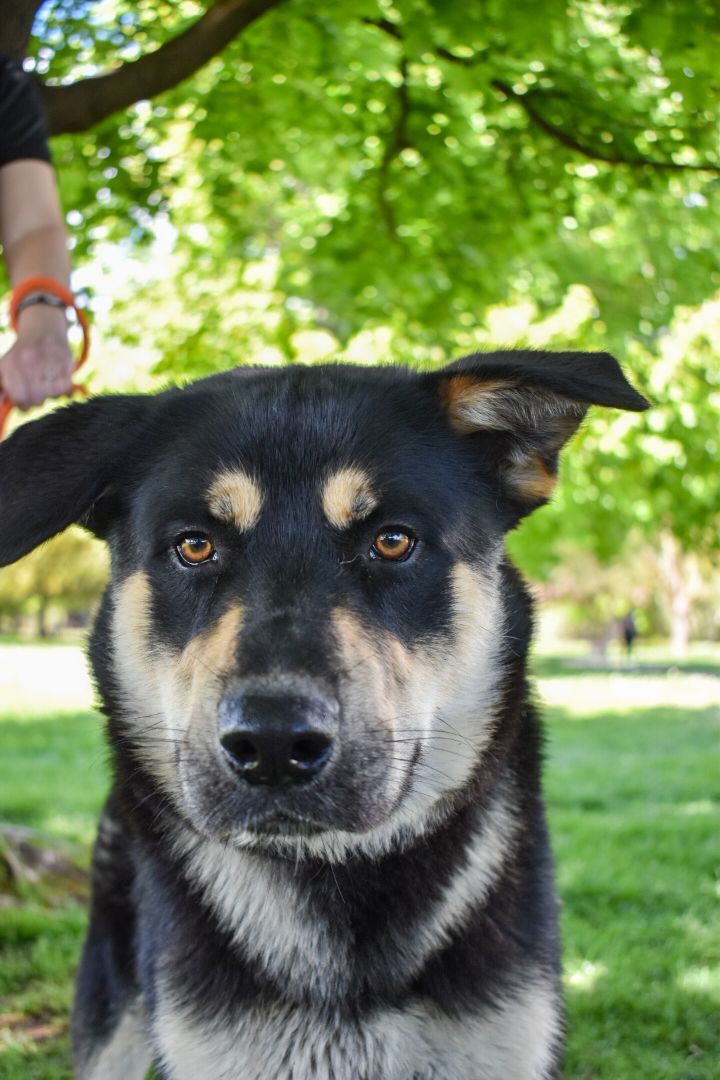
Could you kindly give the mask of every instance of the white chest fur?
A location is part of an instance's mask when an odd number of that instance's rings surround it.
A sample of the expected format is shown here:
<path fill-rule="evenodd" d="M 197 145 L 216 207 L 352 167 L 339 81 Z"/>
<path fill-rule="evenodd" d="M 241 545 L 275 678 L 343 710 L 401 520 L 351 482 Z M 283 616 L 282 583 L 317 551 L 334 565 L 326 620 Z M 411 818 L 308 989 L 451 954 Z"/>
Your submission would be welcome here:
<path fill-rule="evenodd" d="M 557 1001 L 551 988 L 539 977 L 519 994 L 482 1013 L 451 1019 L 421 1000 L 405 1011 L 395 1009 L 379 1012 L 360 1022 L 350 1021 L 330 1011 L 314 1012 L 290 1007 L 264 1011 L 250 1009 L 231 1020 L 200 1023 L 174 1005 L 170 992 L 163 994 L 154 1026 L 155 1041 L 172 1080 L 304 1080 L 542 1080 L 547 1076 L 559 1027 Z"/>

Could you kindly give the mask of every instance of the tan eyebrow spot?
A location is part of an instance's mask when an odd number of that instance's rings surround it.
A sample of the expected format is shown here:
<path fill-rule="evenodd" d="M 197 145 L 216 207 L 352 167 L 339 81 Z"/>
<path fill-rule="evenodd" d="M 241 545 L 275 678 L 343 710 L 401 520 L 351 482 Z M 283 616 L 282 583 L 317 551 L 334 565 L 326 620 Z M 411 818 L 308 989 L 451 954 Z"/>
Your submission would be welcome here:
<path fill-rule="evenodd" d="M 324 514 L 330 523 L 337 528 L 346 528 L 351 524 L 368 516 L 377 507 L 378 499 L 374 492 L 370 479 L 364 471 L 358 468 L 346 467 L 332 474 L 326 479 L 322 492 L 322 505 Z"/>
<path fill-rule="evenodd" d="M 234 523 L 242 532 L 251 529 L 258 521 L 263 506 L 263 496 L 260 488 L 250 475 L 241 470 L 229 470 L 220 474 L 211 485 L 207 495 L 210 511 L 217 518 L 227 523 Z"/>

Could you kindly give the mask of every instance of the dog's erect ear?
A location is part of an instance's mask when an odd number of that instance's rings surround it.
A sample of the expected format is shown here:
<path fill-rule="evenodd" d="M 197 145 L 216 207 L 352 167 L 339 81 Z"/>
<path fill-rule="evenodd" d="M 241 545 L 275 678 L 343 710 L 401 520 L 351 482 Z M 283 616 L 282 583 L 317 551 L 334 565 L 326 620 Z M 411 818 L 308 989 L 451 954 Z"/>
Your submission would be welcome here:
<path fill-rule="evenodd" d="M 498 468 L 503 490 L 522 515 L 547 501 L 556 481 L 559 451 L 577 429 L 589 406 L 595 404 L 635 411 L 645 410 L 650 405 L 628 382 L 615 358 L 606 353 L 523 351 L 507 351 L 471 355 L 448 366 L 434 376 L 439 380 L 440 398 L 451 425 L 458 434 L 493 436 L 482 441 L 489 458 Z"/>
<path fill-rule="evenodd" d="M 93 504 L 112 483 L 124 462 L 125 449 L 136 437 L 152 400 L 143 396 L 117 395 L 69 405 L 35 421 L 23 425 L 0 445 L 0 566 L 11 563 L 74 522 L 88 523 Z"/>

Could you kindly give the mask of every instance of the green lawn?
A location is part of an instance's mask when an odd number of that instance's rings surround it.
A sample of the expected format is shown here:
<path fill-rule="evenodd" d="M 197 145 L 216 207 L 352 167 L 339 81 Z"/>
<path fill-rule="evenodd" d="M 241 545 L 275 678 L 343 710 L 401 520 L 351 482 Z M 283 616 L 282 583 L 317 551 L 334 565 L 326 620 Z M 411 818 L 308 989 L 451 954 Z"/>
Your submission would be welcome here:
<path fill-rule="evenodd" d="M 661 653 L 648 654 L 638 670 L 597 671 L 575 658 L 543 657 L 536 663 L 548 721 L 547 791 L 562 896 L 569 1034 L 566 1077 L 589 1080 L 718 1080 L 720 1067 L 720 655 L 710 650 L 669 672 Z M 0 895 L 0 1078 L 69 1078 L 66 1024 L 72 978 L 85 922 L 83 890 L 71 863 L 85 860 L 107 778 L 99 721 L 90 708 L 90 689 L 77 648 L 70 646 L 0 646 L 0 821 L 32 827 L 42 842 L 61 851 L 60 868 L 37 883 L 5 884 L 5 895 Z"/>

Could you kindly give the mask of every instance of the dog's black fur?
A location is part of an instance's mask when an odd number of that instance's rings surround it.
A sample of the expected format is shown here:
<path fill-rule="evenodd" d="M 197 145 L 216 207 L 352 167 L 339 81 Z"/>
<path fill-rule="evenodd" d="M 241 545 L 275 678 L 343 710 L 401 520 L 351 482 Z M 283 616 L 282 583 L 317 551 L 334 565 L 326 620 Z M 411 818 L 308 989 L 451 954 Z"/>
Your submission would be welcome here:
<path fill-rule="evenodd" d="M 508 352 L 473 356 L 435 373 L 343 366 L 241 369 L 152 397 L 116 396 L 70 406 L 20 429 L 0 449 L 0 565 L 13 561 L 74 521 L 108 539 L 114 567 L 92 638 L 92 663 L 105 712 L 115 778 L 96 842 L 90 927 L 79 974 L 72 1030 L 80 1077 L 141 1077 L 152 1059 L 166 1077 L 320 1080 L 538 1080 L 558 1075 L 562 1042 L 558 939 L 552 865 L 540 788 L 541 730 L 525 677 L 532 618 L 527 590 L 503 554 L 503 536 L 550 494 L 561 447 L 592 403 L 637 410 L 647 406 L 607 354 Z M 305 783 L 246 782 L 245 765 L 221 741 L 258 696 L 265 707 L 321 717 L 323 756 Z M 187 537 L 197 546 L 212 539 L 215 556 L 192 566 L 183 561 Z M 388 535 L 393 544 L 410 542 L 407 559 L 386 558 Z"/>

